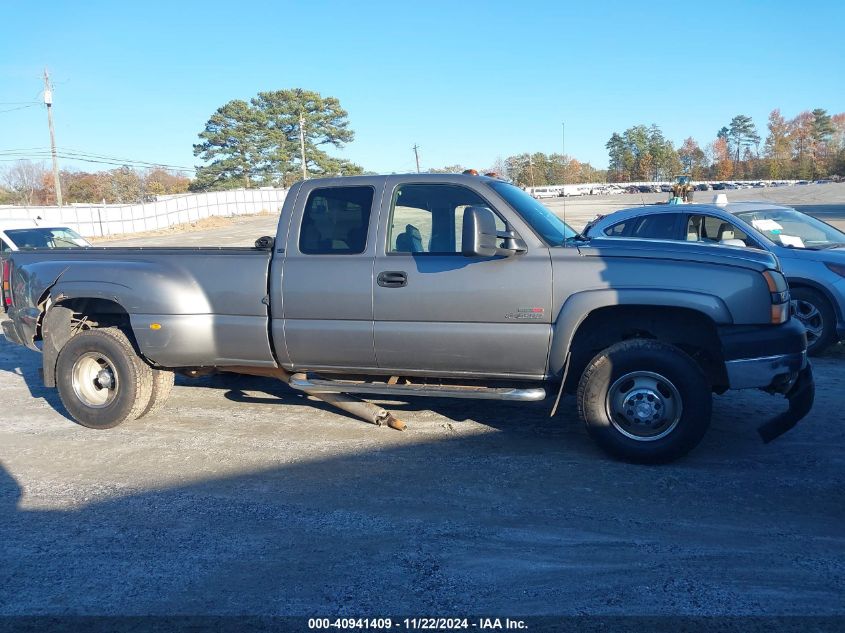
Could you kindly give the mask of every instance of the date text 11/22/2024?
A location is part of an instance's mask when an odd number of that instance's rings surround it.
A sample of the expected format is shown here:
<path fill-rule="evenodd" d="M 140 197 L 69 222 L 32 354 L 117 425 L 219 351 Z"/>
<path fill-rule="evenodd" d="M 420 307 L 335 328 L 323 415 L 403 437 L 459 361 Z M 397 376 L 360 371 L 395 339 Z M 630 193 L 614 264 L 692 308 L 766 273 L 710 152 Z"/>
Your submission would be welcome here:
<path fill-rule="evenodd" d="M 389 630 L 394 629 L 417 630 L 466 630 L 470 629 L 489 630 L 523 630 L 529 628 L 524 620 L 505 618 L 472 618 L 421 617 L 400 619 L 384 618 L 308 618 L 308 630 L 327 630 L 331 629 L 352 630 Z"/>

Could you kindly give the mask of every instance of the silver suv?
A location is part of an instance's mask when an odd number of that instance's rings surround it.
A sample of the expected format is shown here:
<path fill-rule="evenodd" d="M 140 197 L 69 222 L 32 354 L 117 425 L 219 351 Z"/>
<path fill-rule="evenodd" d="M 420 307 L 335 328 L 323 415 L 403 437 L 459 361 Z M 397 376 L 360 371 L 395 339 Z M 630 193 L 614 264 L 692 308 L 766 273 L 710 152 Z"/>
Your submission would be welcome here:
<path fill-rule="evenodd" d="M 760 202 L 735 202 L 723 204 L 662 205 L 625 209 L 596 219 L 587 225 L 583 233 L 588 237 L 635 238 L 688 241 L 770 251 L 779 258 L 791 290 L 793 313 L 807 328 L 809 354 L 818 355 L 833 344 L 845 338 L 845 233 L 826 223 L 792 208 Z"/>

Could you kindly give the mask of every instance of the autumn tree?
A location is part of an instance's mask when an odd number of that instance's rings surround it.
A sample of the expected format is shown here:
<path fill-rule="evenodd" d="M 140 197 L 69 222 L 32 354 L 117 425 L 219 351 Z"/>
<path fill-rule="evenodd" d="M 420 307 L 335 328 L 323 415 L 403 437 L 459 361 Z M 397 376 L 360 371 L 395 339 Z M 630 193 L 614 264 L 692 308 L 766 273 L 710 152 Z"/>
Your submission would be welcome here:
<path fill-rule="evenodd" d="M 733 163 L 731 159 L 731 155 L 726 137 L 719 137 L 711 144 L 709 149 L 711 154 L 715 177 L 720 180 L 726 180 L 732 177 L 733 173 Z"/>
<path fill-rule="evenodd" d="M 769 115 L 767 127 L 768 133 L 764 146 L 764 150 L 769 164 L 769 176 L 774 180 L 785 176 L 791 152 L 791 126 L 782 115 L 779 109 L 774 109 Z"/>
<path fill-rule="evenodd" d="M 703 175 L 703 171 L 706 165 L 706 157 L 704 152 L 696 141 L 692 137 L 688 137 L 683 143 L 681 147 L 678 151 L 678 155 L 685 172 L 691 175 L 694 180 L 700 180 Z"/>

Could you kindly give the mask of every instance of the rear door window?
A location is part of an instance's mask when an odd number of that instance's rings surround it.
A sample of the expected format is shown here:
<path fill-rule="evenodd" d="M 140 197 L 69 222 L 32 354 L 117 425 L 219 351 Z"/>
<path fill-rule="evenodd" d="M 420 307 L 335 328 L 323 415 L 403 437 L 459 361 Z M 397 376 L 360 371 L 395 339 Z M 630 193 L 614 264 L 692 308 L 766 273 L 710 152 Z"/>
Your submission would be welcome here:
<path fill-rule="evenodd" d="M 632 225 L 629 236 L 638 238 L 672 240 L 677 239 L 675 228 L 677 224 L 678 214 L 661 213 L 657 214 L 647 215 L 630 221 Z"/>
<path fill-rule="evenodd" d="M 304 254 L 361 254 L 366 248 L 368 228 L 375 190 L 369 186 L 322 188 L 313 190 L 306 201 L 299 236 L 299 251 Z"/>

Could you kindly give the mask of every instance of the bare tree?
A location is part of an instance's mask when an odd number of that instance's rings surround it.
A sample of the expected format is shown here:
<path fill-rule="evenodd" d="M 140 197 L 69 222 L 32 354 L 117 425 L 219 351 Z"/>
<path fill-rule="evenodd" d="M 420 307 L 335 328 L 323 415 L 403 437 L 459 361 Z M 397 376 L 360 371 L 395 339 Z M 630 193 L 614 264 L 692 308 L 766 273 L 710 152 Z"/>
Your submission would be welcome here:
<path fill-rule="evenodd" d="M 37 163 L 21 159 L 9 167 L 2 175 L 2 181 L 12 193 L 12 199 L 15 204 L 32 205 L 38 202 L 39 195 L 45 188 L 45 179 L 48 173 L 43 163 Z"/>

